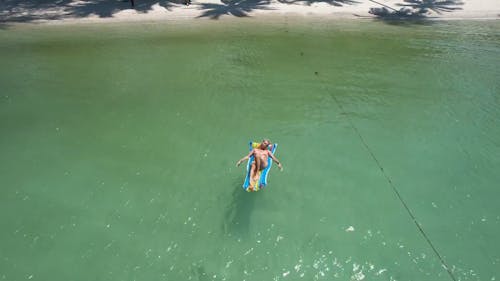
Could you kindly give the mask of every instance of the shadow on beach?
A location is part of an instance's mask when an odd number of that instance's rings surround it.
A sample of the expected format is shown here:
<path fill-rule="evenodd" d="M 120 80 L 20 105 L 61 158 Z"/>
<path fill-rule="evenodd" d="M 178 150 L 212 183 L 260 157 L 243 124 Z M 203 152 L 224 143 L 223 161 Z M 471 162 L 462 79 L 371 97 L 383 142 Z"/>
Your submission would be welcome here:
<path fill-rule="evenodd" d="M 199 4 L 201 10 L 204 10 L 202 14 L 198 18 L 206 17 L 213 19 L 218 19 L 224 15 L 230 15 L 238 17 L 248 17 L 250 12 L 254 10 L 272 10 L 272 8 L 267 6 L 271 4 L 271 0 L 222 0 L 222 4 L 203 3 Z M 276 0 L 280 3 L 285 4 L 296 4 L 307 5 L 309 6 L 315 3 L 326 3 L 338 7 L 349 4 L 355 4 L 360 2 L 352 0 L 281 0 Z"/>
<path fill-rule="evenodd" d="M 397 9 L 373 0 L 369 0 L 372 2 L 383 7 L 370 8 L 369 13 L 375 16 L 379 19 L 387 22 L 391 24 L 401 25 L 414 24 L 425 24 L 429 22 L 425 20 L 432 18 L 433 13 L 440 15 L 444 12 L 451 12 L 462 9 L 460 6 L 464 4 L 459 0 L 404 0 L 404 3 L 395 4 L 401 8 Z"/>
<path fill-rule="evenodd" d="M 351 0 L 278 0 L 278 2 L 286 4 L 302 4 L 310 6 L 311 5 L 315 3 L 325 3 L 330 5 L 339 7 L 347 5 L 351 5 L 360 3 L 359 1 Z"/>
<path fill-rule="evenodd" d="M 113 17 L 114 14 L 124 10 L 131 9 L 141 13 L 146 13 L 152 10 L 154 5 L 158 5 L 170 11 L 176 6 L 180 6 L 185 4 L 187 0 L 137 0 L 131 1 L 127 0 L 112 1 L 106 0 L 88 0 L 84 1 L 64 0 L 4 0 L 0 2 L 0 23 L 32 22 L 42 20 L 58 20 L 72 18 L 83 18 L 93 16 L 101 18 Z M 248 17 L 250 12 L 254 10 L 272 10 L 271 4 L 271 0 L 222 0 L 221 3 L 194 3 L 201 12 L 198 18 L 203 18 L 218 19 L 224 15 L 228 15 L 238 17 Z M 349 4 L 355 4 L 360 2 L 353 0 L 277 0 L 277 2 L 284 4 L 309 5 L 316 3 L 325 3 L 335 6 L 343 6 Z M 135 4 L 132 8 L 132 2 Z"/>
<path fill-rule="evenodd" d="M 218 19 L 224 15 L 230 15 L 238 17 L 248 17 L 250 12 L 257 9 L 264 10 L 271 10 L 271 8 L 266 6 L 270 5 L 270 0 L 222 0 L 222 4 L 207 3 L 203 3 L 199 4 L 200 10 L 204 10 L 202 14 L 197 18 L 207 17 L 211 19 Z"/>
<path fill-rule="evenodd" d="M 228 205 L 224 215 L 223 230 L 226 235 L 235 236 L 245 236 L 249 234 L 250 228 L 251 216 L 257 199 L 258 193 L 252 193 L 246 192 L 242 189 L 241 185 L 242 183 L 240 178 L 233 184 L 234 188 L 230 204 Z"/>
<path fill-rule="evenodd" d="M 131 2 L 127 0 L 116 1 L 102 0 L 89 0 L 85 1 L 63 0 L 56 1 L 52 0 L 2 0 L 0 3 L 0 23 L 11 22 L 30 22 L 40 20 L 57 20 L 69 18 L 82 18 L 92 16 L 97 16 L 101 18 L 111 17 L 116 13 L 124 10 L 131 9 L 141 13 L 146 13 L 154 8 L 152 7 L 157 4 L 170 11 L 173 7 L 184 3 L 184 0 L 134 0 L 135 5 L 131 8 Z"/>
<path fill-rule="evenodd" d="M 57 20 L 73 18 L 83 18 L 90 17 L 109 18 L 119 12 L 132 9 L 140 13 L 146 13 L 154 9 L 157 4 L 169 11 L 176 7 L 182 6 L 190 0 L 117 0 L 113 1 L 105 0 L 88 0 L 84 1 L 66 0 L 1 0 L 0 5 L 0 28 L 4 29 L 8 27 L 8 23 L 33 22 L 40 20 Z M 374 0 L 369 0 L 379 7 L 370 8 L 368 12 L 376 18 L 386 21 L 406 20 L 419 22 L 432 17 L 432 14 L 439 14 L 460 10 L 463 3 L 459 0 L 403 0 L 403 3 L 398 3 L 394 8 Z M 225 15 L 237 17 L 249 17 L 250 12 L 257 10 L 272 10 L 272 0 L 223 0 L 219 3 L 200 2 L 192 4 L 202 13 L 196 18 L 207 18 L 216 20 Z M 279 3 L 310 6 L 316 3 L 324 3 L 338 7 L 359 4 L 361 0 L 275 0 Z"/>
<path fill-rule="evenodd" d="M 223 15 L 230 15 L 238 17 L 248 17 L 250 12 L 257 9 L 264 10 L 271 10 L 271 8 L 266 6 L 270 4 L 270 0 L 233 0 L 235 1 L 227 0 L 222 0 L 222 4 L 203 3 L 199 4 L 200 10 L 204 10 L 202 14 L 197 18 L 207 17 L 211 19 L 219 19 Z"/>

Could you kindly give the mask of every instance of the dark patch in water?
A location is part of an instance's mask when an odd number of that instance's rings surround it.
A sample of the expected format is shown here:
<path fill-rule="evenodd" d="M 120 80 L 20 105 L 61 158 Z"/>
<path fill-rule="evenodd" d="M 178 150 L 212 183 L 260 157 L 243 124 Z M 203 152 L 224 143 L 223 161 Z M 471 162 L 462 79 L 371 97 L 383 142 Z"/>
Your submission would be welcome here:
<path fill-rule="evenodd" d="M 251 215 L 255 205 L 255 201 L 258 195 L 257 193 L 251 193 L 247 192 L 241 187 L 242 183 L 242 179 L 238 178 L 239 179 L 235 180 L 234 189 L 232 195 L 232 199 L 226 210 L 224 218 L 223 226 L 223 230 L 225 234 L 229 235 L 233 235 L 244 236 L 248 235 L 250 228 L 250 223 Z"/>

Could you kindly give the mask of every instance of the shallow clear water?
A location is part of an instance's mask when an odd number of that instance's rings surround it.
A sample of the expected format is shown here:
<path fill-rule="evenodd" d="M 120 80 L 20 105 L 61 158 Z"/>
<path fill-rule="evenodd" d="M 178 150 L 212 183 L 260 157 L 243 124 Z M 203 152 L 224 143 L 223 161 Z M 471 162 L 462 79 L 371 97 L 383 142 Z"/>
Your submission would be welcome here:
<path fill-rule="evenodd" d="M 288 19 L 273 23 L 250 21 L 202 22 L 187 26 L 156 24 L 16 27 L 0 30 L 0 178 L 0 280 L 470 280 L 494 280 L 499 278 L 500 250 L 500 208 L 498 204 L 500 171 L 500 22 L 442 22 L 423 25 L 391 25 L 378 22 L 302 21 Z M 268 188 L 255 194 L 243 192 L 244 168 L 233 166 L 247 151 L 247 142 L 265 137 L 280 144 L 276 155 L 284 164 L 285 171 L 271 170 Z"/>

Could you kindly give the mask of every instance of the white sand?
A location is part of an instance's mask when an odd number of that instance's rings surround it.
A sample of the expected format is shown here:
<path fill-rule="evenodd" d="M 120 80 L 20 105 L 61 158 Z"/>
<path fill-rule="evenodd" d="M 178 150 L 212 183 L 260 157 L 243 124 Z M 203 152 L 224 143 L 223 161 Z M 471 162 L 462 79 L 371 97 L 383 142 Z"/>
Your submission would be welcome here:
<path fill-rule="evenodd" d="M 271 16 L 306 16 L 328 17 L 329 19 L 342 18 L 370 18 L 375 17 L 369 13 L 370 8 L 379 8 L 383 6 L 367 0 L 357 0 L 353 3 L 343 5 L 343 0 L 325 0 L 328 2 L 309 1 L 313 2 L 296 2 L 291 5 L 273 0 L 256 5 L 251 4 L 260 0 L 233 0 L 242 4 L 225 4 L 219 0 L 193 0 L 192 4 L 188 6 L 165 1 L 161 2 L 155 1 L 135 0 L 136 9 L 131 9 L 129 2 L 117 1 L 75 0 L 68 4 L 62 5 L 26 5 L 24 1 L 7 0 L 0 2 L 0 22 L 7 23 L 65 23 L 143 21 L 157 21 L 172 20 L 176 21 L 191 20 L 238 18 L 239 15 L 256 19 Z M 456 9 L 449 11 L 441 9 L 430 10 L 425 16 L 431 19 L 500 19 L 500 0 L 464 0 L 460 5 L 444 5 Z M 375 0 L 380 3 L 398 9 L 402 8 L 400 4 L 405 4 L 404 0 Z M 434 2 L 438 5 L 440 0 L 419 0 Z M 98 3 L 87 8 L 89 2 Z"/>

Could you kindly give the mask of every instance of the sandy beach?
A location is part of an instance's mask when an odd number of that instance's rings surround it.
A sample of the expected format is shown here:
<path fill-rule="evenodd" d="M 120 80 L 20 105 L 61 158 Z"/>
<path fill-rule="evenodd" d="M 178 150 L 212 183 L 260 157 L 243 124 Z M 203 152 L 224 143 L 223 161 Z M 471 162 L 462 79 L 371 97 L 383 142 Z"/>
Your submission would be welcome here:
<path fill-rule="evenodd" d="M 4 24 L 31 23 L 50 23 L 54 24 L 69 23 L 89 23 L 135 21 L 153 21 L 218 20 L 232 18 L 252 18 L 293 16 L 306 17 L 326 17 L 330 19 L 368 19 L 372 18 L 407 19 L 500 19 L 500 2 L 496 0 L 449 0 L 445 1 L 431 0 L 326 0 L 322 1 L 308 0 L 304 1 L 286 0 L 237 0 L 233 1 L 205 0 L 193 1 L 187 6 L 183 0 L 165 1 L 148 1 L 134 0 L 134 8 L 128 0 L 115 1 L 100 1 L 96 0 L 84 1 L 67 0 L 51 1 L 33 1 L 5 0 L 0 3 L 0 23 Z"/>

